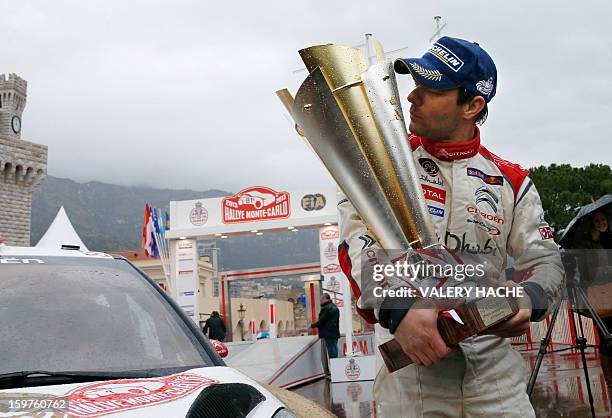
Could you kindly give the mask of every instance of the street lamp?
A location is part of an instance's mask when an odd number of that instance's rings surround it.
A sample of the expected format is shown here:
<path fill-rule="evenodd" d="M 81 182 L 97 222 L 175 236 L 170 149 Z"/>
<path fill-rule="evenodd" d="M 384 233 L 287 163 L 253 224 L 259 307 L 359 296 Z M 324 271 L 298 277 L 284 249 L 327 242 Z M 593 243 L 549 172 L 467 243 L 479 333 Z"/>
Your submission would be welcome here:
<path fill-rule="evenodd" d="M 239 320 L 241 332 L 241 341 L 244 341 L 244 321 L 246 309 L 244 307 L 242 303 L 241 302 L 238 312 L 240 320 Z"/>

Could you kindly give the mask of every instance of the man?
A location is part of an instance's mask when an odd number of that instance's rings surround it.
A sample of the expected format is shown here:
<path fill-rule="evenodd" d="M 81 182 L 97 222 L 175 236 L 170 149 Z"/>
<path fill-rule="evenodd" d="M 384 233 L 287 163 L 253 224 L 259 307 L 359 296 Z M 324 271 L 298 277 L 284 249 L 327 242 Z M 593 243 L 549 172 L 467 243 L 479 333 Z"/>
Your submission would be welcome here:
<path fill-rule="evenodd" d="M 438 332 L 436 323 L 440 308 L 435 301 L 423 298 L 410 299 L 400 308 L 393 309 L 389 299 L 376 306 L 369 305 L 361 295 L 371 284 L 372 276 L 362 269 L 361 253 L 379 247 L 347 198 L 339 198 L 341 241 L 339 249 L 340 264 L 356 292 L 358 307 L 364 318 L 380 322 L 376 327 L 377 345 L 394 336 L 414 364 L 390 375 L 383 366 L 376 379 L 374 393 L 381 417 L 471 417 L 498 416 L 523 418 L 536 416 L 526 394 L 525 373 L 522 359 L 505 338 L 522 334 L 529 326 L 529 322 L 543 319 L 559 293 L 563 278 L 561 262 L 550 228 L 544 219 L 539 196 L 525 169 L 500 158 L 481 145 L 478 126 L 487 118 L 489 101 L 496 95 L 497 73 L 491 57 L 476 43 L 443 36 L 420 58 L 397 59 L 395 63 L 395 72 L 412 75 L 416 86 L 408 96 L 410 120 L 409 128 L 412 153 L 434 227 L 440 242 L 460 256 L 486 257 L 486 273 L 497 280 L 506 267 L 508 255 L 513 257 L 518 281 L 526 294 L 516 315 L 489 330 L 490 335 L 474 336 L 454 347 L 447 347 Z M 503 286 L 516 286 L 515 282 L 504 282 Z"/>
<path fill-rule="evenodd" d="M 223 320 L 217 311 L 212 311 L 210 318 L 207 319 L 203 328 L 203 333 L 206 335 L 208 331 L 208 335 L 209 339 L 217 340 L 223 342 L 226 336 L 226 329 L 225 324 Z"/>
<path fill-rule="evenodd" d="M 324 339 L 329 359 L 338 357 L 338 349 L 337 344 L 340 336 L 339 327 L 339 310 L 332 301 L 330 295 L 326 293 L 323 293 L 320 298 L 320 310 L 318 320 L 310 325 L 311 328 L 318 328 L 319 338 Z"/>

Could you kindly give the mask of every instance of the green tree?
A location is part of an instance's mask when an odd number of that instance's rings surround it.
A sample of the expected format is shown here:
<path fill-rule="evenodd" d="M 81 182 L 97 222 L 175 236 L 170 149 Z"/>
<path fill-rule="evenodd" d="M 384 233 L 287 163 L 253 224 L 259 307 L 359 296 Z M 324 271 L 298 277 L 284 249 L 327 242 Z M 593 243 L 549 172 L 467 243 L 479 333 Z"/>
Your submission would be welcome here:
<path fill-rule="evenodd" d="M 530 169 L 530 175 L 541 197 L 546 219 L 556 232 L 566 227 L 570 220 L 574 218 L 577 212 L 581 207 L 594 201 L 604 195 L 612 193 L 612 170 L 610 166 L 601 164 L 593 164 L 583 167 L 573 167 L 567 164 L 552 164 L 547 167 L 541 166 Z"/>

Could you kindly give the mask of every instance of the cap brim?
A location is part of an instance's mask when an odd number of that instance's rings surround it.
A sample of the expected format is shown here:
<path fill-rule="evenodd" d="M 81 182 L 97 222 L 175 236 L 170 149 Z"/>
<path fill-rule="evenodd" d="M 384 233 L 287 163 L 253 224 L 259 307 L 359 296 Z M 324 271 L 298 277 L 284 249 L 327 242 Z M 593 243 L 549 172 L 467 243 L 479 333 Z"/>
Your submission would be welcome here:
<path fill-rule="evenodd" d="M 411 74 L 417 84 L 433 89 L 449 89 L 458 87 L 459 84 L 450 79 L 447 75 L 443 73 L 438 69 L 432 66 L 431 62 L 422 58 L 399 58 L 394 61 L 394 71 L 400 74 Z"/>

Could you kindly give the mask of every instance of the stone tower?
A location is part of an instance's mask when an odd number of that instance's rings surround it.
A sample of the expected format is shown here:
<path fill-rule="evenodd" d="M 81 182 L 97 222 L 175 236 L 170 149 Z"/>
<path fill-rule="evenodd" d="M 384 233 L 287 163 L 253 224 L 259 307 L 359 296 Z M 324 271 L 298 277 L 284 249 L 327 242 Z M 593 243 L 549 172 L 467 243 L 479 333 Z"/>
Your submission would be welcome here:
<path fill-rule="evenodd" d="M 47 165 L 47 146 L 21 140 L 21 118 L 26 102 L 27 82 L 14 74 L 7 76 L 0 74 L 0 233 L 5 239 L 8 245 L 30 246 L 30 229 L 32 194 L 34 190 L 46 175 Z"/>

